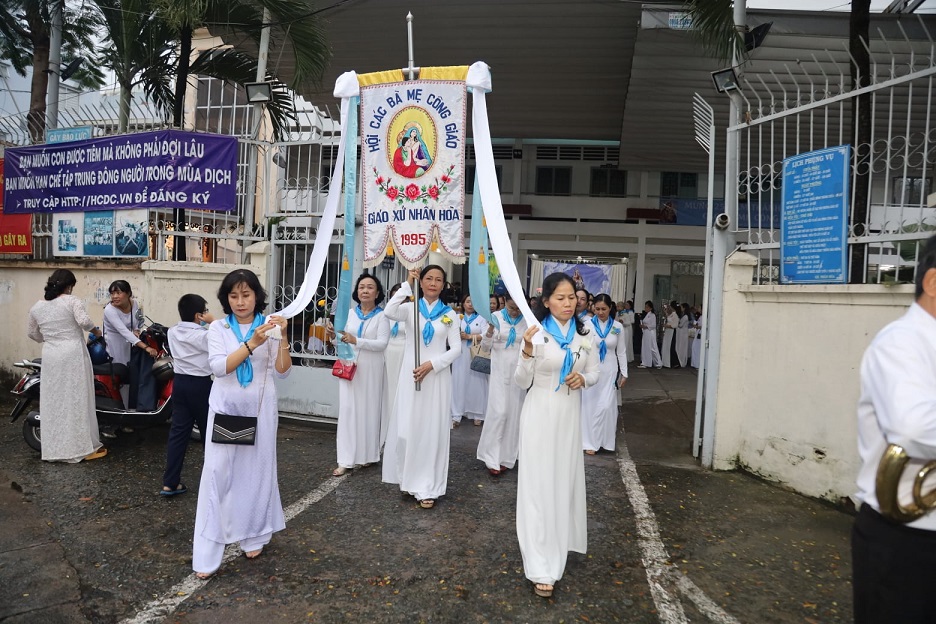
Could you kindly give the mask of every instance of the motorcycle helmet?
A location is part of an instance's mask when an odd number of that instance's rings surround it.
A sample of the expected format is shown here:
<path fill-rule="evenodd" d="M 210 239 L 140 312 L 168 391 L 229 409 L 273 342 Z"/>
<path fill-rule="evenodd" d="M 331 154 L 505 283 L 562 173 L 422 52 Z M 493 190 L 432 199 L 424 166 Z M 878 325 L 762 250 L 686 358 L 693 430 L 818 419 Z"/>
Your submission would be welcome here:
<path fill-rule="evenodd" d="M 163 356 L 155 360 L 152 369 L 152 373 L 155 379 L 160 382 L 166 382 L 172 378 L 174 374 L 173 361 L 171 357 L 167 356 Z"/>
<path fill-rule="evenodd" d="M 95 337 L 94 334 L 89 334 L 90 341 L 88 344 L 88 349 L 92 363 L 93 364 L 105 364 L 111 360 L 106 350 L 106 347 L 103 339 Z"/>

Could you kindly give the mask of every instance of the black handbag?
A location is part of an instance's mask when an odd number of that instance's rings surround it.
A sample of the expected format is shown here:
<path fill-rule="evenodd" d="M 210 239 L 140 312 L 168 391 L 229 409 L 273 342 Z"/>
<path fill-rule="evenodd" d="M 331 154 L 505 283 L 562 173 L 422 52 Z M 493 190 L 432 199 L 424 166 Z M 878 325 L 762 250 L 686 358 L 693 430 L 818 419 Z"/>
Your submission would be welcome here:
<path fill-rule="evenodd" d="M 263 384 L 258 402 L 257 416 L 245 416 L 220 413 L 215 414 L 211 435 L 211 442 L 219 444 L 246 445 L 255 446 L 258 420 L 262 407 L 262 402 L 265 390 L 267 371 L 263 370 Z"/>
<path fill-rule="evenodd" d="M 224 444 L 255 445 L 256 431 L 258 418 L 253 416 L 244 416 L 215 413 L 211 439 L 213 443 Z"/>

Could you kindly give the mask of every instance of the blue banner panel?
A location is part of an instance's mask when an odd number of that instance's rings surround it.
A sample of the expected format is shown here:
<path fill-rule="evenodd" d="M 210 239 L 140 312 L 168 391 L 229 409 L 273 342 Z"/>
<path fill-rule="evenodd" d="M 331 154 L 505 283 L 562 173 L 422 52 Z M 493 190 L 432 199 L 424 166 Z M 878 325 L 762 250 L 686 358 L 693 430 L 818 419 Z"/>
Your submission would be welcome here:
<path fill-rule="evenodd" d="M 236 137 L 169 130 L 155 132 L 121 135 L 57 144 L 6 149 L 4 211 L 11 214 L 75 212 L 145 208 L 185 208 L 205 210 L 230 211 L 236 207 L 236 172 L 238 151 Z"/>
<path fill-rule="evenodd" d="M 851 156 L 851 145 L 844 145 L 789 157 L 783 161 L 783 203 L 781 227 L 781 270 L 780 283 L 785 284 L 808 283 L 847 283 L 847 214 L 849 195 L 849 167 Z"/>

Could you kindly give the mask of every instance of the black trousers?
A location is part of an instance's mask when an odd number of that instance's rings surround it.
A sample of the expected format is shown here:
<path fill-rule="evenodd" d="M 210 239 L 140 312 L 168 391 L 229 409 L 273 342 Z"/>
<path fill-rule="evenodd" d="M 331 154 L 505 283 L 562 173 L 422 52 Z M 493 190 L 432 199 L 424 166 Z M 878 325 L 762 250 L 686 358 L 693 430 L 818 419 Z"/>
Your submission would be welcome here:
<path fill-rule="evenodd" d="M 172 403 L 172 420 L 168 439 L 166 467 L 163 479 L 163 485 L 174 490 L 180 483 L 183 464 L 193 425 L 197 423 L 204 441 L 207 435 L 207 425 L 209 398 L 212 385 L 211 377 L 200 377 L 181 374 L 176 374 L 173 380 Z"/>
<path fill-rule="evenodd" d="M 140 411 L 155 411 L 157 400 L 155 379 L 152 374 L 152 368 L 155 360 L 142 349 L 132 348 L 131 353 L 131 359 L 128 367 L 130 376 L 129 385 L 128 408 Z"/>
<path fill-rule="evenodd" d="M 859 624 L 920 624 L 936 622 L 936 532 L 911 528 L 889 521 L 865 503 L 861 508 L 853 526 L 852 535 L 853 585 L 854 597 L 854 623 Z"/>

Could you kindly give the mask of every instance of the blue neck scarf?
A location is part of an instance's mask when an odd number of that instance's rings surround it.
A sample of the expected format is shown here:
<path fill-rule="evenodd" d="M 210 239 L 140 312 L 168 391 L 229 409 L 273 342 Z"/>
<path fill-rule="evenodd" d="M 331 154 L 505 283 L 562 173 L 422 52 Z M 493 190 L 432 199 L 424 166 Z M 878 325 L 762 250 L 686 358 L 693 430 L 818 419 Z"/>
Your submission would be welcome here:
<path fill-rule="evenodd" d="M 471 315 L 464 318 L 465 328 L 465 333 L 471 334 L 471 323 L 479 317 L 478 313 L 476 312 Z M 466 344 L 470 346 L 472 341 L 470 340 L 465 340 Z"/>
<path fill-rule="evenodd" d="M 588 315 L 588 311 L 587 308 L 577 315 L 577 318 L 583 321 L 584 321 L 587 315 Z"/>
<path fill-rule="evenodd" d="M 559 384 L 554 391 L 558 391 L 566 377 L 571 373 L 574 362 L 570 346 L 576 331 L 576 323 L 570 318 L 568 329 L 565 336 L 561 335 L 561 330 L 558 324 L 552 315 L 549 315 L 542 324 L 545 331 L 556 340 L 558 346 L 565 351 L 565 356 L 559 376 Z"/>
<path fill-rule="evenodd" d="M 431 342 L 435 332 L 432 322 L 438 319 L 451 310 L 449 306 L 445 305 L 439 300 L 437 300 L 431 313 L 428 309 L 427 301 L 423 298 L 419 299 L 419 311 L 424 318 L 428 321 L 424 325 L 422 335 L 425 346 L 428 346 Z"/>
<path fill-rule="evenodd" d="M 260 314 L 256 314 L 252 323 L 245 337 L 241 331 L 239 322 L 233 313 L 226 316 L 226 321 L 229 326 L 240 343 L 244 343 L 252 337 L 256 328 L 265 322 L 265 317 Z M 253 381 L 253 370 L 250 355 L 236 368 L 236 376 L 240 386 L 245 388 Z"/>
<path fill-rule="evenodd" d="M 398 336 L 399 330 L 399 322 L 395 322 L 391 329 L 391 337 L 395 338 Z"/>
<path fill-rule="evenodd" d="M 364 315 L 359 304 L 354 310 L 360 322 L 357 331 L 357 337 L 362 337 L 365 322 L 384 310 L 380 307 L 375 307 L 371 312 L 366 315 Z"/>
<path fill-rule="evenodd" d="M 514 318 L 510 317 L 506 309 L 502 310 L 502 318 L 507 322 L 510 327 L 510 329 L 505 347 L 510 348 L 515 343 L 517 335 L 516 334 L 516 326 L 522 318 L 522 314 Z"/>
<path fill-rule="evenodd" d="M 613 326 L 613 321 L 610 316 L 603 331 L 602 329 L 600 320 L 596 316 L 591 319 L 592 323 L 596 330 L 598 335 L 601 340 L 599 350 L 600 361 L 603 362 L 607 354 L 607 347 L 605 339 Z"/>

